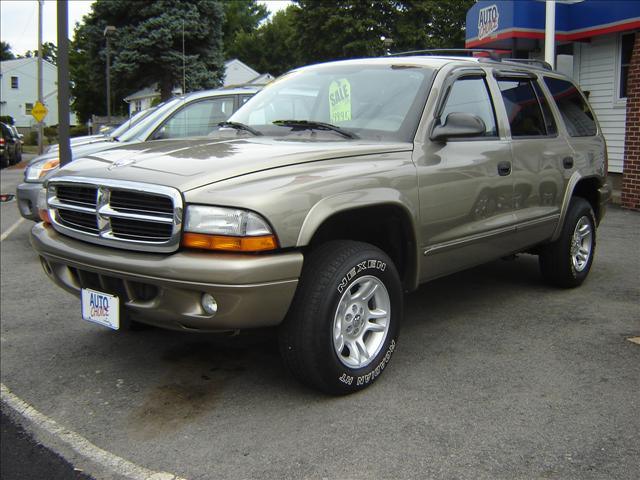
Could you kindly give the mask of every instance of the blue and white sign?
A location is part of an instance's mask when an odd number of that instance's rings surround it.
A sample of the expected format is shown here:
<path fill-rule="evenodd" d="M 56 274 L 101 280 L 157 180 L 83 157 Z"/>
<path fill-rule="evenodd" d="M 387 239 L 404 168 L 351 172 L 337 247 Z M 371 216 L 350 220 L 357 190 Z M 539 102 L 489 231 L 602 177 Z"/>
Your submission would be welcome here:
<path fill-rule="evenodd" d="M 478 39 L 483 39 L 499 29 L 499 13 L 497 5 L 494 4 L 479 10 L 478 21 Z"/>

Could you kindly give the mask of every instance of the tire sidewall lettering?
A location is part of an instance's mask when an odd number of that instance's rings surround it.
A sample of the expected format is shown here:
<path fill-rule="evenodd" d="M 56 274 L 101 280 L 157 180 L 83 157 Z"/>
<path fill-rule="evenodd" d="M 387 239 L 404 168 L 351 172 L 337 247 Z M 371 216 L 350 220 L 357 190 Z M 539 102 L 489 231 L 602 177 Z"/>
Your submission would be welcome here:
<path fill-rule="evenodd" d="M 350 269 L 347 273 L 340 281 L 337 287 L 338 294 L 344 293 L 344 290 L 355 276 L 364 271 L 371 269 L 376 269 L 382 272 L 386 270 L 387 266 L 386 262 L 380 260 L 374 259 L 369 259 L 358 263 L 358 264 Z"/>

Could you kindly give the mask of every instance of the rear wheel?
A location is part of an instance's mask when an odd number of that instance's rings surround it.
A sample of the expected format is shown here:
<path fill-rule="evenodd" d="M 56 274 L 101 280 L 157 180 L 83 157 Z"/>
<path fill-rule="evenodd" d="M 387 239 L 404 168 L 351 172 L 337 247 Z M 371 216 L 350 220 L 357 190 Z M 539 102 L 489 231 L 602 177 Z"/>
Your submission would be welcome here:
<path fill-rule="evenodd" d="M 545 280 L 554 285 L 566 288 L 578 287 L 585 280 L 589 272 L 594 258 L 596 242 L 596 226 L 594 213 L 589 203 L 584 198 L 576 197 L 571 200 L 560 236 L 556 241 L 544 247 L 539 257 L 541 272 Z"/>
<path fill-rule="evenodd" d="M 347 394 L 365 388 L 374 382 L 386 367 L 396 347 L 399 325 L 402 314 L 402 289 L 396 268 L 386 254 L 372 245 L 351 241 L 332 241 L 310 254 L 306 261 L 297 291 L 288 315 L 280 328 L 279 337 L 281 352 L 285 364 L 297 379 L 312 387 L 331 394 Z"/>

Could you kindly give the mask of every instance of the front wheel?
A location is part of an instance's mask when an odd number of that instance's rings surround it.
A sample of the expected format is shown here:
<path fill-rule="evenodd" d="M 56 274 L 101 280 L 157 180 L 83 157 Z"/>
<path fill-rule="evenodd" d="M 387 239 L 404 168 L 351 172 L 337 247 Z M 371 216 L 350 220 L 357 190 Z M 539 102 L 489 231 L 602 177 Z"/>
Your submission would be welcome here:
<path fill-rule="evenodd" d="M 401 285 L 397 271 L 392 261 L 384 252 L 369 244 L 351 241 L 332 241 L 312 252 L 306 261 L 297 291 L 287 317 L 280 328 L 279 341 L 283 359 L 287 367 L 298 380 L 312 387 L 331 394 L 348 394 L 365 388 L 374 382 L 386 367 L 396 347 L 403 302 Z"/>
<path fill-rule="evenodd" d="M 568 288 L 576 287 L 583 283 L 589 272 L 594 258 L 596 243 L 596 226 L 594 213 L 589 203 L 584 198 L 576 197 L 571 200 L 559 238 L 554 242 L 544 247 L 539 256 L 540 269 L 544 279 L 553 285 Z"/>

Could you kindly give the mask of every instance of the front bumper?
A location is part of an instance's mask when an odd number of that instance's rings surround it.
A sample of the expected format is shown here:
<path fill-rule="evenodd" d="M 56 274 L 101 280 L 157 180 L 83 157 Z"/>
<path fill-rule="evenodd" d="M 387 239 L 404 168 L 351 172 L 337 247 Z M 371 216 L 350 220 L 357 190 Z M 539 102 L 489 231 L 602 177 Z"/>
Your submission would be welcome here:
<path fill-rule="evenodd" d="M 32 246 L 40 256 L 45 272 L 59 286 L 79 297 L 81 288 L 88 288 L 118 295 L 126 318 L 165 328 L 183 330 L 220 331 L 271 326 L 278 325 L 284 318 L 294 295 L 302 267 L 303 257 L 300 251 L 265 255 L 220 254 L 182 251 L 171 254 L 142 253 L 92 245 L 60 235 L 50 226 L 38 222 L 32 229 L 30 238 Z M 215 315 L 207 314 L 200 304 L 203 293 L 210 293 L 217 300 L 218 310 Z"/>
<path fill-rule="evenodd" d="M 37 205 L 39 193 L 44 187 L 44 183 L 30 183 L 24 182 L 19 184 L 16 190 L 18 206 L 21 215 L 28 220 L 36 221 L 40 221 Z"/>

